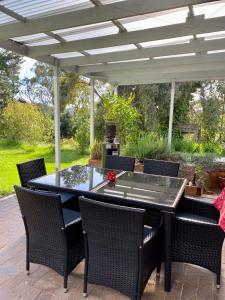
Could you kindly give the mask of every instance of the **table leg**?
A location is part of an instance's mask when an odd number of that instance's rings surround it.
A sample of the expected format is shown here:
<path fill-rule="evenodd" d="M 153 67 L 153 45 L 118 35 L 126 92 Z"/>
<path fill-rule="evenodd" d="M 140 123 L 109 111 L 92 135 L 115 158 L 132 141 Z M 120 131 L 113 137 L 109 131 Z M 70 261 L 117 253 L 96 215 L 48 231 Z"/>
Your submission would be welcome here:
<path fill-rule="evenodd" d="M 172 234 L 172 226 L 174 214 L 173 213 L 165 212 L 163 213 L 164 217 L 164 235 L 165 255 L 165 274 L 164 285 L 164 289 L 166 292 L 170 292 L 171 288 L 171 264 L 172 260 L 171 258 Z"/>

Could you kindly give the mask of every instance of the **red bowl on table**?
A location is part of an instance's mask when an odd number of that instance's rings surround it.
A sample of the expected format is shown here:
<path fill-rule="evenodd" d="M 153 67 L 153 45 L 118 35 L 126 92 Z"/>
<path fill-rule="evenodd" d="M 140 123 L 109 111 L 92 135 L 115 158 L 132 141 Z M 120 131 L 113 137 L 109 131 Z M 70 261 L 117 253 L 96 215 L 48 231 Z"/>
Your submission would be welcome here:
<path fill-rule="evenodd" d="M 114 184 L 116 180 L 116 172 L 114 171 L 109 171 L 107 174 L 107 178 L 110 184 L 111 183 L 112 184 L 113 183 Z"/>

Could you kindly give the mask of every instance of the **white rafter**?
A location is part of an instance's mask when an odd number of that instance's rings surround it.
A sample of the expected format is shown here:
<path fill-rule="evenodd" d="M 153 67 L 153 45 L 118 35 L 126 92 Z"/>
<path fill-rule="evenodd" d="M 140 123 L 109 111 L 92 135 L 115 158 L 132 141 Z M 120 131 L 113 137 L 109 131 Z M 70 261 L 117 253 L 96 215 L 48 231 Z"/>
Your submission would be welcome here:
<path fill-rule="evenodd" d="M 29 54 L 37 57 L 41 55 L 47 55 L 54 54 L 77 51 L 94 49 L 124 45 L 130 44 L 138 42 L 146 42 L 159 40 L 186 36 L 195 34 L 199 34 L 208 33 L 216 31 L 221 31 L 225 30 L 225 17 L 221 17 L 209 19 L 204 19 L 202 15 L 191 19 L 188 19 L 186 23 L 179 24 L 160 27 L 149 29 L 141 30 L 110 35 L 101 37 L 85 39 L 77 41 L 68 42 L 65 44 L 56 44 L 44 46 L 38 46 L 30 47 Z"/>
<path fill-rule="evenodd" d="M 0 26 L 0 40 L 4 40 L 10 38 L 33 34 L 52 31 L 74 27 L 82 26 L 130 17 L 138 15 L 156 12 L 192 5 L 210 2 L 212 0 L 169 0 L 165 1 L 153 0 L 127 0 L 97 7 L 89 8 L 83 10 L 75 11 L 42 17 L 30 20 L 27 20 L 26 24 L 20 23 L 14 23 Z"/>
<path fill-rule="evenodd" d="M 66 58 L 61 60 L 61 66 L 81 65 L 96 64 L 102 63 L 133 60 L 137 59 L 141 59 L 150 57 L 171 55 L 182 54 L 197 52 L 206 51 L 221 50 L 225 49 L 225 39 L 222 39 L 205 41 L 202 39 L 194 40 L 194 39 L 189 42 L 191 43 L 186 43 L 174 45 L 163 46 L 159 46 L 137 50 L 130 50 L 118 52 L 102 54 L 92 55 L 88 57 L 84 57 Z"/>

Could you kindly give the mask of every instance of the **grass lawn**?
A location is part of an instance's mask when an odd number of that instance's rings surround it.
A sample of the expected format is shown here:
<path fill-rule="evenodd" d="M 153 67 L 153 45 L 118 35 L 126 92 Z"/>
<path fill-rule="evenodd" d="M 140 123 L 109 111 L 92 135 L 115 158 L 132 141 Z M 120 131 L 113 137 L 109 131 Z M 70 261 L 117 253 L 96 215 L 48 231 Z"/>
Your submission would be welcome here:
<path fill-rule="evenodd" d="M 16 166 L 16 163 L 22 162 L 33 159 L 43 157 L 45 158 L 46 166 L 48 173 L 54 172 L 55 168 L 54 155 L 54 146 L 44 145 L 25 145 L 11 144 L 7 143 L 3 140 L 0 140 L 0 197 L 9 194 L 13 192 L 13 184 L 20 184 Z M 62 163 L 61 167 L 64 168 L 77 164 L 88 164 L 89 155 L 80 155 L 75 145 L 71 142 L 66 141 L 62 143 L 61 157 Z"/>

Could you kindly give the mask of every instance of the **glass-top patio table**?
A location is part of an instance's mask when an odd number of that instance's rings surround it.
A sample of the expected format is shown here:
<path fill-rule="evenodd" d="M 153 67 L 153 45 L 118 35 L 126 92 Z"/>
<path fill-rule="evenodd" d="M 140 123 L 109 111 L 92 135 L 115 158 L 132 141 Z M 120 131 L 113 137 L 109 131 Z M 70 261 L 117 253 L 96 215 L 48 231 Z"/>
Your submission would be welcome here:
<path fill-rule="evenodd" d="M 171 287 L 171 250 L 172 228 L 173 217 L 178 203 L 183 194 L 186 183 L 186 179 L 152 175 L 130 172 L 116 171 L 117 175 L 116 183 L 112 186 L 108 183 L 107 176 L 108 169 L 98 168 L 90 166 L 73 166 L 73 167 L 29 181 L 29 186 L 33 188 L 73 193 L 86 196 L 96 200 L 122 205 L 138 207 L 146 209 L 155 209 L 159 210 L 163 213 L 165 234 L 164 240 L 165 244 L 165 291 L 170 291 Z"/>

